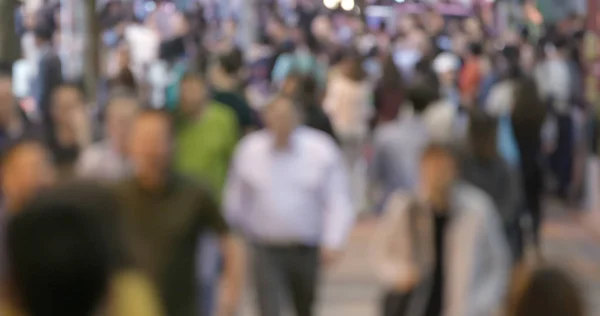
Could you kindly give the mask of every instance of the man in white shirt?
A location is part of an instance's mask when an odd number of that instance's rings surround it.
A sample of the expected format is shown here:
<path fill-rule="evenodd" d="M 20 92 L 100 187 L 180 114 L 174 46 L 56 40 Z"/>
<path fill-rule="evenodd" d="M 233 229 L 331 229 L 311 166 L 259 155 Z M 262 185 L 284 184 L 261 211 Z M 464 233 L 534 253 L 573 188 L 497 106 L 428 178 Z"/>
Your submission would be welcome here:
<path fill-rule="evenodd" d="M 340 150 L 332 138 L 324 133 L 307 127 L 300 127 L 300 110 L 293 100 L 279 97 L 267 107 L 265 121 L 268 129 L 250 134 L 239 145 L 235 155 L 225 192 L 224 203 L 225 214 L 230 225 L 241 230 L 252 246 L 253 253 L 252 264 L 260 316 L 282 316 L 280 293 L 290 293 L 297 316 L 314 316 L 314 307 L 319 270 L 322 264 L 331 264 L 338 256 L 355 219 L 344 162 Z"/>

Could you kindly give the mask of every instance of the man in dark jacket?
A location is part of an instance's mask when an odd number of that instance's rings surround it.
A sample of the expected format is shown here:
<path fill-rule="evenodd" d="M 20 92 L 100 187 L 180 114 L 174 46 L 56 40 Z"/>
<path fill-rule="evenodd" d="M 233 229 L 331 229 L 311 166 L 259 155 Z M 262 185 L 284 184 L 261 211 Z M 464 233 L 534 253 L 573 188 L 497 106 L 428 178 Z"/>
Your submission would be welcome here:
<path fill-rule="evenodd" d="M 47 129 L 52 129 L 50 115 L 50 101 L 52 93 L 56 87 L 60 86 L 63 82 L 61 61 L 57 53 L 54 49 L 52 43 L 53 34 L 51 30 L 41 23 L 34 30 L 36 44 L 39 50 L 39 55 L 38 74 L 34 81 L 32 89 L 33 97 L 36 102 L 37 108 Z"/>

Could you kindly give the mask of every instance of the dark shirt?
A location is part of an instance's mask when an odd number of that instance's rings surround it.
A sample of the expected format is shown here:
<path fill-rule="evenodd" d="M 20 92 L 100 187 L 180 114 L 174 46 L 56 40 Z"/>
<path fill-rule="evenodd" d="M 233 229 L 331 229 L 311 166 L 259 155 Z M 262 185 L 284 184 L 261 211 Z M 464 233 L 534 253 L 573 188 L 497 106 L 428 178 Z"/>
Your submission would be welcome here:
<path fill-rule="evenodd" d="M 54 164 L 57 168 L 61 176 L 71 176 L 73 172 L 76 163 L 79 157 L 80 151 L 80 147 L 76 144 L 68 145 L 64 145 L 59 142 L 54 135 L 49 135 L 47 142 L 48 149 L 50 150 Z"/>
<path fill-rule="evenodd" d="M 434 235 L 436 261 L 433 276 L 433 285 L 429 303 L 426 311 L 425 316 L 439 316 L 442 314 L 444 297 L 444 289 L 445 285 L 444 278 L 444 268 L 445 252 L 444 245 L 445 239 L 444 237 L 446 232 L 448 221 L 447 211 L 442 211 L 438 212 L 435 212 L 434 221 Z"/>
<path fill-rule="evenodd" d="M 241 96 L 238 93 L 226 91 L 213 91 L 213 99 L 218 102 L 231 108 L 236 114 L 240 129 L 241 132 L 245 131 L 249 128 L 255 127 L 256 125 L 253 119 L 253 115 L 252 110 L 249 105 L 247 101 Z"/>
<path fill-rule="evenodd" d="M 332 126 L 330 121 L 328 117 L 322 109 L 318 106 L 308 106 L 305 110 L 305 125 L 321 131 L 329 135 L 337 142 L 338 140 L 335 134 Z"/>
<path fill-rule="evenodd" d="M 116 192 L 121 204 L 121 220 L 134 257 L 139 266 L 150 278 L 157 288 L 166 310 L 166 315 L 183 316 L 198 316 L 198 295 L 196 288 L 196 252 L 199 236 L 204 231 L 209 230 L 218 234 L 224 234 L 229 230 L 221 214 L 215 196 L 202 186 L 189 179 L 173 174 L 169 179 L 165 188 L 160 192 L 149 192 L 140 187 L 134 179 L 127 179 L 117 185 Z"/>

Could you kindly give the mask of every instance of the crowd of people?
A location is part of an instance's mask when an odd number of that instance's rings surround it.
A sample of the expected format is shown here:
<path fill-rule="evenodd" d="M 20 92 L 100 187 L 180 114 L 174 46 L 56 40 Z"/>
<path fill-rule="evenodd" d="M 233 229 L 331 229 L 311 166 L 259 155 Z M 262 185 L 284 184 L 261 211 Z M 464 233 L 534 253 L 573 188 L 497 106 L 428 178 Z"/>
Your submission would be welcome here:
<path fill-rule="evenodd" d="M 159 1 L 150 16 L 129 20 L 114 2 L 101 15 L 108 62 L 95 100 L 89 100 L 76 80 L 68 80 L 55 41 L 60 7 L 31 14 L 18 32 L 33 36 L 37 53 L 30 87 L 17 101 L 10 68 L 0 72 L 1 226 L 1 314 L 38 316 L 129 315 L 238 315 L 245 279 L 249 279 L 259 316 L 281 316 L 289 308 L 298 316 L 315 316 L 323 270 L 339 261 L 354 224 L 366 216 L 379 222 L 372 243 L 373 267 L 384 289 L 381 316 L 589 315 L 576 282 L 564 271 L 542 265 L 543 196 L 548 192 L 572 204 L 582 199 L 581 155 L 596 138 L 586 127 L 593 117 L 583 95 L 582 18 L 577 15 L 545 28 L 542 38 L 533 38 L 526 30 L 498 33 L 475 16 L 460 19 L 444 16 L 431 8 L 421 15 L 403 16 L 393 28 L 382 22 L 375 28 L 353 13 L 324 13 L 311 2 L 300 2 L 294 19 L 286 19 L 264 7 L 258 39 L 250 50 L 240 49 L 234 36 L 239 29 L 235 19 L 205 22 L 201 6 L 193 14 L 176 11 L 169 1 Z M 157 45 L 131 46 L 145 35 L 157 39 Z"/>

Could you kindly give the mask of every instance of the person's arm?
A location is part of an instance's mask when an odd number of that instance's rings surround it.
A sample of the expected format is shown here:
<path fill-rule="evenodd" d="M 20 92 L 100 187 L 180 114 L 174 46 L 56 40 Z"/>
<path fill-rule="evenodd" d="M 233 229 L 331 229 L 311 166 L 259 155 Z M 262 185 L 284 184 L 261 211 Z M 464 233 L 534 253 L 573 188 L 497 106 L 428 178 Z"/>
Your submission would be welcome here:
<path fill-rule="evenodd" d="M 215 198 L 208 195 L 205 198 L 205 220 L 208 229 L 218 234 L 220 250 L 223 257 L 223 271 L 220 284 L 217 311 L 217 316 L 234 316 L 238 308 L 243 284 L 244 274 L 243 248 L 241 243 L 238 239 L 229 229 L 223 216 L 222 216 Z"/>
<path fill-rule="evenodd" d="M 223 211 L 228 224 L 236 229 L 239 229 L 242 222 L 243 211 L 243 207 L 246 203 L 245 199 L 246 197 L 246 184 L 245 184 L 241 174 L 241 168 L 243 164 L 244 150 L 244 142 L 243 140 L 233 155 L 231 162 L 223 196 Z"/>
<path fill-rule="evenodd" d="M 387 287 L 401 293 L 407 292 L 414 288 L 417 284 L 419 279 L 419 273 L 417 267 L 410 257 L 411 249 L 410 243 L 411 243 L 409 218 L 410 198 L 399 193 L 395 193 L 388 201 L 384 209 L 383 218 L 381 218 L 372 243 L 372 255 L 374 266 L 377 273 L 378 280 Z"/>
<path fill-rule="evenodd" d="M 332 143 L 333 150 L 335 151 L 335 160 L 331 165 L 329 172 L 326 179 L 323 193 L 325 198 L 324 213 L 324 230 L 322 242 L 322 259 L 325 264 L 329 264 L 336 260 L 354 224 L 356 213 L 352 201 L 349 186 L 349 181 L 341 154 L 340 150 Z"/>

